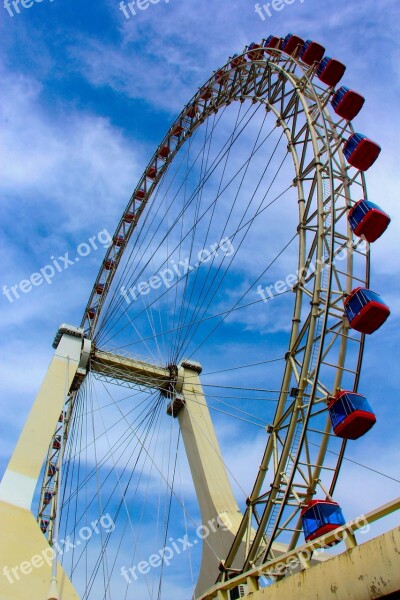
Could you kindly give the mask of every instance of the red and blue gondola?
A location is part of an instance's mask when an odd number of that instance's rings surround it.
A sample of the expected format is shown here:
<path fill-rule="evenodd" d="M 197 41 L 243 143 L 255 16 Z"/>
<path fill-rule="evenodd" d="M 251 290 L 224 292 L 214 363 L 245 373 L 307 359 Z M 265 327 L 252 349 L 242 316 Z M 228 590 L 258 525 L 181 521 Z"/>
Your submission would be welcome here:
<path fill-rule="evenodd" d="M 264 47 L 266 51 L 276 49 L 280 49 L 281 42 L 281 38 L 275 37 L 277 36 L 270 35 L 264 42 Z"/>
<path fill-rule="evenodd" d="M 354 392 L 346 391 L 341 391 L 329 402 L 328 407 L 333 429 L 336 436 L 346 439 L 354 440 L 359 438 L 372 428 L 376 421 L 376 417 L 372 409 L 365 396 Z"/>
<path fill-rule="evenodd" d="M 381 151 L 381 147 L 377 144 L 362 134 L 354 133 L 346 142 L 343 149 L 345 156 L 350 165 L 362 171 L 368 170 L 374 163 L 378 157 Z"/>
<path fill-rule="evenodd" d="M 308 542 L 337 529 L 339 527 L 345 524 L 345 520 L 341 508 L 336 502 L 324 500 L 311 500 L 302 510 L 301 515 L 305 539 Z"/>
<path fill-rule="evenodd" d="M 331 103 L 336 113 L 339 116 L 349 121 L 353 120 L 360 112 L 365 102 L 365 98 L 356 92 L 342 85 L 337 91 L 334 96 Z"/>
<path fill-rule="evenodd" d="M 321 81 L 330 87 L 335 87 L 342 78 L 346 70 L 346 66 L 337 60 L 330 57 L 325 57 L 320 63 L 317 70 L 317 75 L 320 80 Z"/>
<path fill-rule="evenodd" d="M 51 501 L 53 496 L 53 492 L 45 492 L 43 500 L 43 504 L 46 505 L 48 505 Z"/>
<path fill-rule="evenodd" d="M 248 47 L 247 57 L 251 60 L 262 60 L 264 55 L 264 51 L 262 47 L 254 42 L 253 41 Z"/>
<path fill-rule="evenodd" d="M 290 33 L 287 35 L 282 44 L 282 50 L 286 53 L 294 56 L 298 53 L 299 49 L 304 46 L 304 40 L 297 36 Z"/>
<path fill-rule="evenodd" d="M 371 334 L 381 327 L 390 315 L 390 310 L 379 295 L 371 290 L 364 288 L 358 287 L 346 298 L 344 304 L 345 312 L 350 324 L 350 328 L 365 334 Z"/>
<path fill-rule="evenodd" d="M 321 61 L 323 57 L 325 52 L 325 48 L 321 45 L 311 40 L 307 40 L 301 49 L 299 54 L 299 58 L 306 64 L 310 66 L 317 62 Z"/>
<path fill-rule="evenodd" d="M 92 320 L 93 319 L 95 318 L 97 311 L 97 307 L 90 307 L 88 311 L 88 318 Z"/>
<path fill-rule="evenodd" d="M 359 237 L 364 237 L 369 243 L 373 243 L 385 232 L 391 221 L 390 217 L 376 204 L 363 199 L 356 203 L 348 213 L 348 217 L 351 228 L 355 235 Z"/>
<path fill-rule="evenodd" d="M 40 522 L 40 528 L 43 533 L 46 533 L 47 529 L 49 525 L 49 521 L 47 520 L 43 520 L 43 518 Z"/>

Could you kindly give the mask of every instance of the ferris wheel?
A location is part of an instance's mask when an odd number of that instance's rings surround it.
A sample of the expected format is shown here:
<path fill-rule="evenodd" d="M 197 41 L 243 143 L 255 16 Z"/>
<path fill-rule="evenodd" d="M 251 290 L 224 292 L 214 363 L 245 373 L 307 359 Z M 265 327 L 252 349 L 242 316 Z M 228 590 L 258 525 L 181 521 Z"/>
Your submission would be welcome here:
<path fill-rule="evenodd" d="M 57 354 L 65 338 L 79 341 L 79 355 L 48 450 L 40 488 L 38 523 L 49 544 L 59 550 L 58 560 L 75 588 L 65 587 L 63 598 L 175 598 L 178 585 L 194 598 L 212 598 L 207 591 L 217 583 L 229 580 L 336 528 L 345 522 L 335 490 L 347 443 L 363 435 L 376 423 L 375 415 L 359 384 L 365 337 L 383 324 L 391 312 L 379 295 L 370 289 L 370 245 L 383 234 L 391 218 L 368 197 L 364 173 L 379 156 L 379 145 L 353 129 L 352 122 L 362 108 L 365 99 L 356 91 L 340 85 L 346 66 L 326 54 L 321 44 L 290 34 L 284 39 L 272 36 L 234 56 L 200 88 L 173 123 L 149 161 L 121 217 L 93 287 L 80 327 L 61 326 L 54 343 Z M 185 565 L 173 573 L 173 564 L 178 554 Z M 224 441 L 222 452 L 214 431 L 213 420 Z M 270 574 L 265 586 L 284 576 Z M 187 475 L 191 471 L 198 508 Z M 254 478 L 250 487 L 240 477 Z M 60 550 L 60 538 L 70 546 Z"/>

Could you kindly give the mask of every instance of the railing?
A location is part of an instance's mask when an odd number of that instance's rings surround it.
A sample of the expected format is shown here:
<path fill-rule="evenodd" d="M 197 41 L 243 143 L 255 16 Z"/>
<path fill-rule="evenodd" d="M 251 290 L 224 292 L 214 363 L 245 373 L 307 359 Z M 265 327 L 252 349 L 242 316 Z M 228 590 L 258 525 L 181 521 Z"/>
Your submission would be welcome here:
<path fill-rule="evenodd" d="M 228 592 L 240 585 L 247 585 L 248 593 L 260 590 L 259 578 L 280 579 L 289 573 L 310 568 L 313 553 L 321 554 L 321 550 L 338 541 L 345 541 L 347 549 L 353 548 L 358 545 L 354 533 L 372 523 L 400 509 L 400 496 L 392 501 L 356 519 L 321 537 L 295 549 L 249 571 L 212 587 L 196 600 L 229 600 Z"/>

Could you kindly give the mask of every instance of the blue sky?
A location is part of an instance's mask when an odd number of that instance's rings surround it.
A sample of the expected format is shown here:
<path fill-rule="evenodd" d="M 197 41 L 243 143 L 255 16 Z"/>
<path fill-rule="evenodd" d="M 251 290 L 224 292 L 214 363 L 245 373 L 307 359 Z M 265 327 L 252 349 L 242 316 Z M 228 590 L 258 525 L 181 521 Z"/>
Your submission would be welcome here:
<path fill-rule="evenodd" d="M 0 145 L 2 219 L 0 224 L 2 264 L 0 286 L 11 287 L 49 263 L 51 256 L 63 256 L 105 229 L 111 235 L 133 189 L 154 150 L 177 114 L 212 72 L 246 44 L 274 33 L 282 37 L 289 31 L 321 42 L 330 54 L 348 65 L 343 82 L 366 96 L 366 105 L 356 121 L 356 128 L 382 145 L 382 154 L 367 176 L 370 197 L 392 215 L 391 227 L 372 249 L 372 288 L 381 293 L 393 311 L 389 323 L 367 341 L 361 386 L 375 407 L 379 422 L 367 439 L 350 447 L 348 457 L 399 479 L 400 454 L 397 441 L 400 422 L 397 395 L 398 388 L 400 285 L 398 133 L 399 129 L 400 51 L 398 36 L 400 9 L 397 1 L 298 0 L 261 21 L 251 0 L 227 1 L 162 0 L 126 20 L 117 0 L 88 0 L 83 4 L 72 0 L 44 0 L 11 16 L 0 6 L 0 58 L 2 135 Z M 51 284 L 38 287 L 11 302 L 0 295 L 2 342 L 1 421 L 0 473 L 5 467 L 52 354 L 51 342 L 60 322 L 79 323 L 105 250 L 101 242 L 88 256 L 55 277 Z M 349 516 L 355 516 L 399 495 L 399 485 L 349 462 L 344 467 L 338 490 Z M 235 464 L 230 427 L 221 417 L 216 418 L 224 454 Z M 250 486 L 246 463 L 238 460 L 235 474 Z M 262 450 L 262 436 L 255 444 Z M 251 331 L 244 343 L 253 341 Z"/>

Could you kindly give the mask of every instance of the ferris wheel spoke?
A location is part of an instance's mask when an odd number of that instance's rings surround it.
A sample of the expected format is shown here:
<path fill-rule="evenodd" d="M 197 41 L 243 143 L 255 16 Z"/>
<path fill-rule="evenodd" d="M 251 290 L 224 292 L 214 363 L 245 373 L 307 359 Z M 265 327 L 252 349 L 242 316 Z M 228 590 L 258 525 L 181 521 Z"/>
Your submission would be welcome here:
<path fill-rule="evenodd" d="M 156 249 L 157 251 L 161 246 L 162 244 L 172 232 L 184 213 L 192 203 L 196 197 L 200 184 L 199 184 L 181 210 L 167 231 L 163 236 Z M 219 153 L 208 171 L 203 178 L 201 185 L 203 185 L 211 176 L 215 171 L 220 163 L 229 151 L 230 145 L 226 148 L 227 143 L 225 143 L 224 147 Z M 189 235 L 192 229 L 189 230 L 176 246 L 170 251 L 169 255 L 163 264 L 159 265 L 162 267 L 166 264 L 168 260 L 177 249 L 179 249 L 182 243 Z M 146 267 L 151 259 L 151 256 L 141 269 L 135 280 L 130 279 L 126 285 L 132 285 L 132 283 L 137 283 L 139 277 L 143 274 Z M 211 204 L 202 214 L 192 227 L 198 224 L 213 207 L 217 199 L 216 197 Z M 250 121 L 254 115 L 254 113 L 241 129 L 238 134 L 235 135 L 232 144 L 236 141 L 246 126 Z M 230 184 L 245 166 L 247 161 L 246 160 L 233 177 L 230 182 Z M 119 298 L 119 305 L 122 305 L 123 300 Z M 116 322 L 114 322 L 114 326 L 119 319 L 117 318 Z"/>
<path fill-rule="evenodd" d="M 239 121 L 238 126 L 242 125 L 238 132 L 239 133 L 233 132 L 223 146 L 215 158 L 210 168 L 189 198 L 172 224 L 167 232 L 159 243 L 157 248 L 158 250 L 177 224 L 184 213 L 193 202 L 196 197 L 198 192 L 215 171 L 220 163 L 228 152 L 232 144 L 237 140 L 248 125 L 256 113 L 259 109 L 258 105 L 243 126 L 242 123 L 247 115 L 251 107 L 247 110 L 245 114 Z M 186 176 L 175 194 L 173 198 L 173 202 L 179 198 L 179 193 L 185 185 L 187 177 L 189 173 L 187 173 Z M 192 165 L 190 171 L 194 166 L 202 153 L 201 149 L 196 157 L 195 161 Z M 137 255 L 134 260 L 140 265 L 142 264 Z M 132 274 L 131 279 L 124 283 L 127 285 L 132 285 Z M 137 277 L 138 278 L 142 274 L 144 269 L 147 265 L 145 264 Z M 166 212 L 168 212 L 172 206 L 170 202 Z M 158 232 L 160 225 L 159 225 L 153 235 Z M 183 240 L 179 241 L 181 245 Z M 119 299 L 120 304 L 123 302 Z M 204 147 L 206 142 L 205 141 L 203 147 Z M 152 221 L 153 223 L 155 216 Z"/>
<path fill-rule="evenodd" d="M 142 437 L 137 436 L 137 443 L 134 449 L 139 448 L 139 450 L 134 462 L 135 467 L 131 472 L 125 485 L 120 499 L 117 504 L 117 508 L 113 512 L 113 523 L 116 524 L 120 516 L 121 510 L 124 505 L 124 501 L 128 490 L 132 480 L 133 475 L 136 471 L 136 467 L 138 464 L 144 447 L 148 438 L 151 440 L 156 430 L 154 427 L 152 432 L 152 426 L 156 420 L 159 413 L 159 407 L 153 412 L 143 432 Z M 88 586 L 86 592 L 86 597 L 89 597 L 97 576 L 99 570 L 107 551 L 107 549 L 110 539 L 110 535 L 108 535 L 103 545 L 102 543 L 99 559 L 96 563 L 92 571 Z M 116 487 L 119 487 L 120 481 L 118 480 L 114 488 L 113 492 L 115 492 Z M 105 506 L 107 508 L 109 503 L 109 499 Z M 133 431 L 135 438 L 137 434 Z"/>
<path fill-rule="evenodd" d="M 218 199 L 227 188 L 227 186 L 221 191 L 224 177 L 230 154 L 231 147 L 226 155 L 224 164 L 217 190 L 216 197 L 210 216 L 204 241 L 204 247 L 206 247 L 209 237 L 211 225 L 215 212 Z M 179 316 L 177 322 L 180 323 L 185 322 L 187 317 L 189 306 L 191 302 L 196 283 L 199 270 L 196 268 L 194 281 L 191 287 L 191 291 L 189 299 L 186 304 L 186 310 L 184 310 L 187 290 L 188 274 L 186 278 Z M 175 360 L 179 352 L 178 348 L 181 341 L 184 328 L 181 328 L 173 347 L 171 359 L 174 358 Z M 228 214 L 226 222 L 219 237 L 222 241 L 225 230 L 228 223 L 239 192 L 237 191 L 232 205 Z M 200 299 L 204 286 L 208 278 L 214 262 L 215 256 L 213 256 L 207 272 L 203 287 L 198 296 L 199 300 Z M 245 164 L 244 171 L 241 181 L 242 182 L 247 172 L 248 166 L 254 153 L 254 145 L 253 150 Z M 189 259 L 191 262 L 194 238 L 192 238 L 192 245 L 190 250 Z M 235 132 L 237 127 L 238 119 L 240 113 L 239 112 L 232 132 Z M 260 132 L 257 136 L 257 141 L 261 132 L 261 128 Z M 196 223 L 193 229 L 193 234 L 195 231 Z M 202 186 L 202 194 L 204 189 Z M 185 312 L 184 317 L 183 312 Z"/>
<path fill-rule="evenodd" d="M 231 314 L 237 308 L 240 303 L 255 286 L 260 280 L 279 257 L 290 245 L 296 238 L 297 234 L 295 234 L 278 254 L 269 264 L 264 270 L 257 278 L 247 289 L 226 313 L 214 327 L 206 336 L 196 347 L 192 352 L 189 357 L 190 359 L 196 351 L 210 338 L 220 326 Z"/>
<path fill-rule="evenodd" d="M 216 199 L 213 205 L 209 218 L 206 235 L 204 241 L 204 245 L 207 244 L 211 223 L 215 212 L 216 200 L 221 196 L 221 189 L 225 173 L 226 167 L 228 163 L 230 155 L 231 148 L 231 146 L 226 154 L 217 190 Z M 179 314 L 177 321 L 178 323 L 182 323 L 182 314 L 184 310 L 189 273 L 186 274 L 185 281 L 185 286 L 183 291 L 181 304 Z M 195 224 L 192 229 L 192 241 L 189 254 L 189 260 L 191 261 L 194 242 L 194 236 L 197 225 L 196 215 L 195 217 Z M 180 330 L 179 339 L 172 344 L 171 357 L 171 363 L 176 353 L 176 347 L 180 340 L 183 330 Z M 195 287 L 198 270 L 196 270 L 195 280 L 192 287 L 192 292 Z M 234 127 L 233 134 L 236 130 L 239 116 L 239 112 Z M 176 286 L 176 298 L 178 289 Z M 203 187 L 201 187 L 201 191 L 203 194 Z M 198 211 L 196 211 L 197 219 L 198 217 Z M 210 265 L 209 270 L 212 269 Z M 191 296 L 188 303 L 189 304 Z M 222 239 L 221 235 L 220 239 Z M 229 221 L 229 214 L 228 219 Z"/>
<path fill-rule="evenodd" d="M 212 287 L 222 269 L 225 258 L 224 256 L 220 264 L 215 271 L 212 279 L 207 288 L 205 290 L 214 260 L 212 260 L 209 267 L 202 287 L 198 295 L 198 300 L 191 313 L 191 320 L 196 319 L 201 315 L 204 316 L 218 291 L 227 273 L 239 251 L 245 239 L 247 234 L 258 214 L 270 188 L 270 186 L 262 200 L 261 204 L 258 208 L 254 216 L 243 226 L 243 222 L 246 212 L 241 218 L 237 230 L 229 236 L 230 241 L 235 240 L 236 248 L 215 288 L 211 293 Z M 198 328 L 194 328 L 192 332 L 185 330 L 185 339 L 180 346 L 176 349 L 175 360 L 181 352 L 185 352 Z M 259 187 L 269 165 L 269 161 L 256 187 L 256 191 L 252 194 L 247 210 L 248 209 Z M 236 241 L 236 235 L 244 228 L 246 228 L 238 244 Z M 243 183 L 246 171 L 240 183 L 238 192 L 236 194 L 234 202 L 236 202 L 237 196 Z M 221 234 L 221 240 L 225 234 L 230 214 Z M 181 329 L 181 340 L 184 328 Z M 185 343 L 185 349 L 182 350 L 183 343 Z M 203 309 L 206 299 L 207 303 Z M 185 317 L 186 318 L 188 310 L 187 309 Z"/>
<path fill-rule="evenodd" d="M 239 226 L 236 231 L 232 232 L 229 239 L 235 239 L 236 235 L 241 231 L 251 225 L 255 218 L 260 216 L 260 214 L 273 205 L 277 200 L 282 198 L 287 191 L 292 187 L 290 186 L 283 191 L 283 192 L 279 194 L 264 207 L 263 208 L 259 208 L 255 215 L 244 223 Z M 183 280 L 185 276 L 182 276 L 165 290 L 150 304 L 150 306 L 159 301 L 162 297 L 167 295 L 171 288 L 175 286 Z M 107 343 L 114 337 L 120 333 L 126 326 L 117 330 L 112 337 L 108 338 Z M 210 209 L 212 205 L 211 204 L 205 211 L 200 218 L 201 219 Z M 171 257 L 173 253 L 180 246 L 178 245 L 170 253 L 169 257 Z M 136 318 L 140 317 L 144 311 L 140 311 L 135 317 Z M 123 311 L 124 312 L 129 311 L 129 306 Z M 247 161 L 240 168 L 238 172 L 243 168 Z M 281 167 L 285 159 L 285 157 L 280 165 Z M 162 266 L 163 266 L 167 263 L 165 261 Z M 215 198 L 212 204 L 216 202 Z M 120 316 L 118 320 L 122 317 Z M 275 175 L 275 179 L 277 175 Z M 269 186 L 268 192 L 270 188 Z M 185 237 L 187 237 L 187 233 Z"/>

